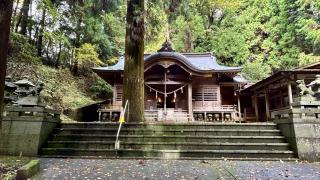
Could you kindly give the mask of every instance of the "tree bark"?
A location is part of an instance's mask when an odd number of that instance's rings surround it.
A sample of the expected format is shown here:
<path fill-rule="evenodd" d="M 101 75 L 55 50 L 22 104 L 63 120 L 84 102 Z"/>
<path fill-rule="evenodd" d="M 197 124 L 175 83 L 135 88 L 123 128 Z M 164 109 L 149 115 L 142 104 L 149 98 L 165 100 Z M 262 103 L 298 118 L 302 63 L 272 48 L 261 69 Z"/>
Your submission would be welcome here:
<path fill-rule="evenodd" d="M 21 10 L 22 14 L 21 21 L 21 25 L 19 33 L 23 35 L 26 35 L 27 29 L 28 20 L 29 14 L 29 9 L 31 2 L 31 0 L 24 0 L 23 5 Z"/>
<path fill-rule="evenodd" d="M 123 103 L 124 105 L 127 99 L 129 102 L 129 119 L 126 121 L 134 121 L 132 122 L 144 121 L 144 31 L 145 33 L 144 20 L 145 16 L 144 9 L 144 0 L 127 0 L 127 18 L 125 48 L 125 64 L 123 84 L 124 85 L 123 98 Z"/>
<path fill-rule="evenodd" d="M 19 6 L 20 0 L 17 0 L 15 6 L 14 10 L 13 11 L 12 17 L 14 17 L 14 19 L 11 23 L 11 30 L 14 31 L 15 23 L 17 19 L 16 20 L 18 7 Z"/>
<path fill-rule="evenodd" d="M 7 59 L 8 49 L 8 45 L 10 29 L 10 25 L 12 13 L 13 0 L 0 0 L 0 126 L 1 128 L 1 124 L 4 104 L 4 89 L 5 83 L 6 69 Z"/>
<path fill-rule="evenodd" d="M 39 35 L 37 43 L 37 54 L 40 58 L 42 55 L 42 50 L 43 36 L 45 25 L 46 10 L 45 6 L 42 12 L 41 24 L 40 26 Z"/>

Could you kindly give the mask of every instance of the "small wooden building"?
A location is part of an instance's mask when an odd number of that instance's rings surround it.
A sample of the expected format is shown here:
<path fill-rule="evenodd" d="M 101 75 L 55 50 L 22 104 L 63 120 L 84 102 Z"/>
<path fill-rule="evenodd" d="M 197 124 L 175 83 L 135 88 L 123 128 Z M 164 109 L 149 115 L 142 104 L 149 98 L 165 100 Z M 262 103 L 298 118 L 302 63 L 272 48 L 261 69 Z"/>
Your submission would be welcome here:
<path fill-rule="evenodd" d="M 236 92 L 242 89 L 247 82 L 241 75 L 241 67 L 229 67 L 218 64 L 215 57 L 210 53 L 181 53 L 175 52 L 167 41 L 158 52 L 153 54 L 145 54 L 144 58 L 145 64 L 145 119 L 151 121 L 174 121 L 178 122 L 183 121 L 236 121 L 240 120 L 239 111 L 240 100 Z M 116 119 L 122 104 L 122 90 L 124 62 L 124 57 L 120 57 L 119 61 L 114 66 L 93 68 L 95 72 L 106 81 L 113 86 L 113 98 L 112 103 L 103 107 L 99 110 L 101 119 Z"/>
<path fill-rule="evenodd" d="M 320 62 L 319 62 L 291 70 L 281 71 L 278 72 L 261 81 L 258 82 L 240 91 L 241 100 L 241 111 L 243 115 L 245 121 L 257 121 L 262 122 L 267 121 L 271 121 L 278 112 L 287 110 L 292 108 L 291 105 L 294 101 L 294 100 L 300 96 L 299 91 L 297 80 L 303 80 L 306 85 L 315 80 L 316 76 L 320 74 Z"/>

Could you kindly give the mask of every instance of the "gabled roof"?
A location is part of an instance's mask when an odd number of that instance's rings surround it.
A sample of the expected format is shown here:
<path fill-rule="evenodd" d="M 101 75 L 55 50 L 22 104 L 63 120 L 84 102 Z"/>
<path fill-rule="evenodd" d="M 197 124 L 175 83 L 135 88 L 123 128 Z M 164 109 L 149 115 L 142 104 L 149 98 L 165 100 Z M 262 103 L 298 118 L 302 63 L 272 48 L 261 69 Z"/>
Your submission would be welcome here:
<path fill-rule="evenodd" d="M 294 74 L 311 74 L 311 75 L 315 74 L 320 74 L 320 69 L 297 69 L 293 70 L 287 70 L 279 71 L 276 73 L 254 84 L 242 90 L 244 92 L 252 92 L 258 89 L 264 89 L 269 85 L 281 79 L 289 77 L 289 75 Z"/>
<path fill-rule="evenodd" d="M 320 60 L 319 58 L 319 62 L 312 63 L 301 67 L 296 68 L 296 70 L 305 69 L 320 69 Z"/>
<path fill-rule="evenodd" d="M 144 57 L 145 63 L 146 63 L 153 60 L 163 58 L 174 59 L 179 61 L 187 65 L 187 66 L 195 71 L 206 72 L 240 72 L 242 68 L 240 67 L 231 67 L 220 65 L 217 62 L 215 57 L 210 53 L 187 53 L 167 52 L 156 52 L 158 53 L 150 54 L 145 54 Z M 99 71 L 111 72 L 122 71 L 124 70 L 124 63 L 125 59 L 124 56 L 121 56 L 116 64 L 112 66 L 104 67 L 100 67 L 94 68 L 94 70 Z"/>

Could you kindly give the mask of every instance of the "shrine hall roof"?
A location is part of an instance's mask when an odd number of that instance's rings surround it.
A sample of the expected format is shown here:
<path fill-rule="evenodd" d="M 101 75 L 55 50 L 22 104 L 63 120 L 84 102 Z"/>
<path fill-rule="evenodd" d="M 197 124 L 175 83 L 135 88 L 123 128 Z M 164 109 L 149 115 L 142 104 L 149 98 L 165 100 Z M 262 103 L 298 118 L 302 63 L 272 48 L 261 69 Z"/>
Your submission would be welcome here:
<path fill-rule="evenodd" d="M 230 67 L 218 64 L 215 57 L 210 53 L 187 53 L 167 52 L 156 52 L 158 53 L 150 54 L 145 54 L 144 57 L 145 63 L 153 60 L 163 58 L 170 59 L 174 59 L 180 61 L 187 66 L 193 70 L 201 72 L 240 72 L 242 68 L 240 67 Z M 98 67 L 94 68 L 95 71 L 106 72 L 110 72 L 123 71 L 124 69 L 124 63 L 125 59 L 124 56 L 121 56 L 116 64 L 112 66 L 102 67 Z"/>

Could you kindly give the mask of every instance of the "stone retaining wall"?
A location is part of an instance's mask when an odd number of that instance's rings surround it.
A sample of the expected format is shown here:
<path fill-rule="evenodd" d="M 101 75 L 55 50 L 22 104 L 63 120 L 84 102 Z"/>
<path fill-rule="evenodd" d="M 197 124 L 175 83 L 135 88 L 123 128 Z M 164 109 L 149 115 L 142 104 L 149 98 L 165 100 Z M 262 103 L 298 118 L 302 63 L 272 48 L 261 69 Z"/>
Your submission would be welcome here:
<path fill-rule="evenodd" d="M 320 161 L 320 101 L 300 101 L 302 100 L 292 103 L 292 108 L 287 110 L 282 110 L 278 112 L 273 113 L 272 116 L 274 118 L 274 122 L 277 123 L 278 127 L 291 145 L 296 154 L 298 158 L 302 160 L 313 161 Z"/>
<path fill-rule="evenodd" d="M 39 150 L 53 130 L 60 122 L 60 116 L 58 112 L 42 107 L 10 107 L 5 110 L 5 115 L 3 119 L 2 124 L 0 138 L 0 154 L 19 155 L 30 156 L 34 156 L 38 155 Z"/>

